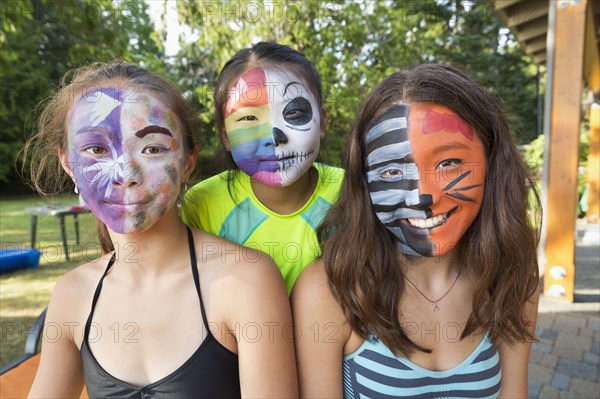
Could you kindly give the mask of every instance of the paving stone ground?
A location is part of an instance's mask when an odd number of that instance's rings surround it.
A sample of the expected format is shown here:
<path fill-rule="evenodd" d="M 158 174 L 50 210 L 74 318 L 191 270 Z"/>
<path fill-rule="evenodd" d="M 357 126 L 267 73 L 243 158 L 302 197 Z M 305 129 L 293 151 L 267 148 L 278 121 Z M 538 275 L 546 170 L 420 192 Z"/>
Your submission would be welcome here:
<path fill-rule="evenodd" d="M 600 245 L 579 242 L 577 246 L 576 257 L 575 294 L 575 303 L 569 304 L 544 298 L 540 300 L 537 334 L 538 342 L 533 344 L 529 364 L 529 379 L 528 394 L 529 398 L 549 399 L 554 398 L 600 399 Z"/>

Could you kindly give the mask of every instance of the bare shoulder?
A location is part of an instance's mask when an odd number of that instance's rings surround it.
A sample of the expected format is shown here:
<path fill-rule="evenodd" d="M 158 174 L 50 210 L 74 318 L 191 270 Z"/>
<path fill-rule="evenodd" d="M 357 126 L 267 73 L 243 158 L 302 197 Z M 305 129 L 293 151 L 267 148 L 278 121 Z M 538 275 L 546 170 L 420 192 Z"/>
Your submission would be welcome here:
<path fill-rule="evenodd" d="M 200 230 L 194 230 L 197 261 L 206 279 L 213 281 L 219 281 L 228 284 L 230 289 L 234 289 L 259 291 L 264 289 L 269 290 L 283 282 L 281 274 L 276 265 L 269 255 L 257 250 L 239 245 L 225 239 Z"/>
<path fill-rule="evenodd" d="M 291 300 L 294 321 L 302 325 L 308 326 L 317 323 L 324 326 L 333 323 L 337 326 L 337 330 L 342 338 L 341 342 L 346 342 L 349 338 L 352 330 L 342 309 L 335 297 L 329 284 L 324 263 L 320 259 L 305 269 L 296 282 L 292 291 Z"/>
<path fill-rule="evenodd" d="M 352 330 L 330 288 L 324 263 L 317 261 L 305 269 L 297 281 L 292 291 L 292 310 L 295 329 L 295 345 L 299 375 L 300 397 L 342 397 L 342 360 L 345 346 L 350 338 Z"/>
<path fill-rule="evenodd" d="M 224 322 L 229 326 L 234 326 L 238 323 L 264 321 L 291 322 L 291 315 L 288 297 L 282 275 L 277 266 L 267 254 L 253 249 L 244 247 L 201 230 L 193 229 L 198 267 L 203 297 L 209 320 L 213 322 Z"/>
<path fill-rule="evenodd" d="M 304 306 L 309 306 L 326 307 L 331 310 L 341 310 L 331 290 L 323 261 L 319 260 L 307 267 L 301 274 L 297 280 L 292 291 L 292 303 Z"/>
<path fill-rule="evenodd" d="M 64 333 L 66 348 L 74 343 L 79 347 L 83 337 L 83 328 L 90 309 L 96 287 L 107 266 L 110 259 L 110 254 L 86 263 L 68 272 L 58 280 L 53 290 L 46 316 L 46 323 L 55 323 Z M 45 351 L 52 351 L 48 348 L 53 346 L 46 343 L 43 347 Z M 61 346 L 57 344 L 55 348 Z"/>
<path fill-rule="evenodd" d="M 57 289 L 62 292 L 79 294 L 88 290 L 91 286 L 95 287 L 105 271 L 111 258 L 111 254 L 107 254 L 83 264 L 65 273 L 57 282 L 55 290 Z"/>
<path fill-rule="evenodd" d="M 76 312 L 80 309 L 88 309 L 94 295 L 95 289 L 103 274 L 110 260 L 110 255 L 106 255 L 81 265 L 70 271 L 58 279 L 53 291 L 51 302 L 55 308 L 63 308 L 71 313 Z"/>

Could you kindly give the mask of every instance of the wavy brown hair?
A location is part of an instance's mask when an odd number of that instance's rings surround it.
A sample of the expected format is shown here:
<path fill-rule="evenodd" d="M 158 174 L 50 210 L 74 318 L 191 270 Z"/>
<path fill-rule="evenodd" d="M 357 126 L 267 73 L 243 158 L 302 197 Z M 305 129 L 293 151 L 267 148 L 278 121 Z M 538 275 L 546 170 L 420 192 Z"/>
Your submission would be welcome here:
<path fill-rule="evenodd" d="M 414 350 L 429 351 L 409 339 L 399 320 L 399 303 L 404 291 L 405 283 L 401 265 L 405 259 L 397 249 L 395 237 L 380 223 L 373 210 L 367 185 L 366 156 L 364 138 L 373 121 L 398 102 L 439 104 L 447 107 L 469 123 L 484 145 L 488 168 L 485 183 L 484 196 L 479 214 L 456 246 L 457 261 L 476 283 L 472 311 L 461 336 L 462 340 L 479 328 L 489 332 L 494 340 L 500 339 L 510 344 L 534 338 L 526 314 L 526 306 L 538 288 L 538 268 L 536 251 L 539 235 L 532 226 L 528 208 L 528 193 L 532 186 L 528 170 L 517 149 L 500 106 L 484 89 L 459 70 L 449 66 L 426 63 L 413 69 L 392 74 L 375 87 L 363 102 L 348 140 L 345 157 L 346 172 L 338 202 L 333 206 L 319 230 L 324 262 L 331 289 L 355 332 L 364 338 L 374 335 L 396 354 L 410 355 Z"/>
<path fill-rule="evenodd" d="M 38 119 L 37 129 L 27 141 L 23 150 L 23 158 L 30 162 L 24 163 L 21 173 L 38 192 L 44 195 L 52 195 L 62 192 L 69 184 L 70 178 L 61 165 L 58 154 L 59 149 L 67 153 L 68 132 L 67 125 L 67 117 L 74 103 L 83 92 L 103 84 L 110 84 L 149 92 L 161 99 L 175 113 L 182 128 L 186 153 L 191 153 L 195 148 L 194 137 L 198 137 L 199 127 L 199 120 L 195 112 L 176 86 L 160 76 L 135 65 L 120 61 L 115 61 L 107 64 L 98 62 L 69 71 L 61 79 L 58 87 L 39 108 L 43 108 Z M 98 240 L 103 254 L 113 251 L 114 247 L 105 225 L 98 218 L 97 224 Z"/>

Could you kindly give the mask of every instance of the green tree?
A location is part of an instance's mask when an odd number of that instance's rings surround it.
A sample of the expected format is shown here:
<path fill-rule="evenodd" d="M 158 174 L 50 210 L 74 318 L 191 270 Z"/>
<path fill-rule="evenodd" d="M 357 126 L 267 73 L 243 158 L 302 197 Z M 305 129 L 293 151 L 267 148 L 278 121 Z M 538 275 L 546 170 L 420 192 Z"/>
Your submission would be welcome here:
<path fill-rule="evenodd" d="M 446 62 L 465 67 L 476 79 L 487 87 L 488 91 L 503 103 L 514 135 L 519 143 L 527 143 L 536 138 L 541 132 L 536 132 L 536 68 L 515 39 L 504 26 L 490 3 L 482 0 L 468 2 L 455 0 L 448 3 L 454 3 L 454 28 L 456 32 L 446 44 L 438 57 Z"/>
<path fill-rule="evenodd" d="M 522 50 L 502 24 L 491 3 L 485 0 L 433 0 L 352 2 L 342 0 L 322 1 L 220 1 L 210 2 L 178 0 L 177 7 L 181 23 L 189 26 L 196 40 L 184 45 L 175 62 L 180 84 L 195 94 L 195 99 L 202 108 L 202 116 L 206 127 L 202 141 L 207 149 L 207 163 L 216 156 L 214 150 L 216 144 L 211 93 L 218 72 L 225 62 L 238 50 L 261 40 L 281 42 L 303 52 L 314 62 L 322 77 L 328 118 L 326 137 L 321 150 L 322 159 L 338 165 L 343 143 L 362 100 L 375 84 L 394 71 L 424 62 L 444 62 L 459 66 L 471 73 L 505 104 L 511 122 L 522 142 L 535 137 L 535 99 L 531 90 L 535 82 L 532 66 Z"/>
<path fill-rule="evenodd" d="M 22 147 L 35 119 L 35 112 L 31 111 L 44 99 L 66 71 L 93 61 L 108 61 L 118 58 L 137 63 L 160 73 L 164 73 L 162 52 L 157 43 L 155 29 L 147 13 L 147 4 L 142 0 L 115 2 L 108 0 L 73 0 L 67 1 L 35 0 L 3 1 L 0 62 L 2 89 L 1 95 L 0 124 L 2 128 L 2 139 L 0 143 L 0 183 L 16 183 L 14 165 L 15 156 Z M 3 191 L 10 188 L 7 184 Z"/>

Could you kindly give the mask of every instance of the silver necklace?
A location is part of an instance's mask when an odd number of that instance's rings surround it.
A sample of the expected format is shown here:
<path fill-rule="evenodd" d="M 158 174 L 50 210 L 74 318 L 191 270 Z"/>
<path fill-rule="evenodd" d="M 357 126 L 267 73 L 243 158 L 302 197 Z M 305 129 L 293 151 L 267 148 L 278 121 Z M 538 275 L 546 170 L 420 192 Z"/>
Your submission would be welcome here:
<path fill-rule="evenodd" d="M 432 309 L 434 312 L 439 310 L 438 302 L 442 300 L 452 289 L 456 283 L 461 274 L 462 270 L 460 270 L 451 286 L 448 289 L 441 297 L 436 300 L 432 300 L 425 295 L 405 274 L 404 276 L 409 283 L 416 289 L 418 293 L 422 296 L 429 302 L 433 305 Z"/>

